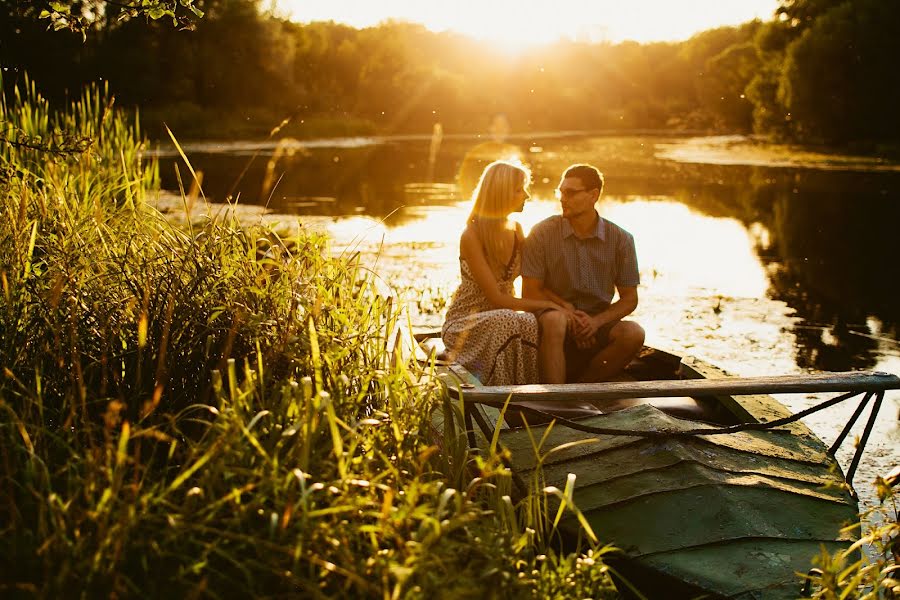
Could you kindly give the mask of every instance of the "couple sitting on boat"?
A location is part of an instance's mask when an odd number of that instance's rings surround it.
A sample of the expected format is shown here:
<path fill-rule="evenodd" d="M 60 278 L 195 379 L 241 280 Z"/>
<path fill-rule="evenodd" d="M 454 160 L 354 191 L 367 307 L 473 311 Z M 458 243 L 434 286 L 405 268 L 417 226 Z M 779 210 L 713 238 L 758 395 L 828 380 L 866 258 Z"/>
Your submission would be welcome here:
<path fill-rule="evenodd" d="M 461 284 L 452 297 L 441 335 L 452 356 L 487 385 L 594 382 L 613 380 L 642 348 L 645 333 L 637 322 L 622 320 L 637 308 L 639 275 L 633 235 L 598 215 L 595 207 L 604 185 L 602 174 L 591 165 L 573 165 L 566 170 L 556 191 L 563 212 L 535 225 L 527 238 L 509 215 L 522 210 L 529 195 L 530 174 L 524 167 L 499 160 L 486 166 L 474 194 L 474 205 L 460 240 Z M 516 297 L 512 283 L 520 274 L 523 279 L 523 297 Z"/>

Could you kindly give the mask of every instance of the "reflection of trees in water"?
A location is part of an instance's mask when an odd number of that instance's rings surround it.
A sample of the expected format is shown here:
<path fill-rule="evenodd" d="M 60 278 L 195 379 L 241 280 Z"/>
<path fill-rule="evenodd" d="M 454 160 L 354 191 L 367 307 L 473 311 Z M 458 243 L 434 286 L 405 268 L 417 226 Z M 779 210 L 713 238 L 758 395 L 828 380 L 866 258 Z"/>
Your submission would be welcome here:
<path fill-rule="evenodd" d="M 418 140 L 391 141 L 354 148 L 308 148 L 301 152 L 273 158 L 271 149 L 257 156 L 228 154 L 199 154 L 190 156 L 193 166 L 204 173 L 204 190 L 211 199 L 223 202 L 229 194 L 251 204 L 265 204 L 278 211 L 292 214 L 343 215 L 360 213 L 378 217 L 387 215 L 404 205 L 427 203 L 435 199 L 432 194 L 423 194 L 421 198 L 409 193 L 410 189 L 426 189 L 430 179 L 439 186 L 460 183 L 453 198 L 444 194 L 439 200 L 450 201 L 469 198 L 485 165 L 497 159 L 523 159 L 521 147 L 515 144 L 493 141 L 479 143 L 444 139 L 437 150 L 429 137 Z M 164 189 L 178 189 L 171 160 L 160 161 Z M 438 153 L 438 160 L 430 161 L 430 153 Z"/>
<path fill-rule="evenodd" d="M 383 217 L 406 205 L 460 200 L 469 198 L 485 166 L 497 159 L 524 160 L 520 145 L 498 141 L 480 142 L 444 140 L 437 151 L 429 138 L 421 140 L 389 142 L 354 148 L 309 148 L 295 154 L 272 157 L 272 150 L 258 155 L 201 154 L 190 157 L 194 168 L 204 172 L 204 190 L 211 199 L 223 201 L 230 195 L 251 204 L 266 204 L 272 209 L 290 214 L 343 215 L 363 213 L 370 216 Z M 162 161 L 163 188 L 178 189 L 170 161 Z M 429 187 L 430 179 L 442 193 L 437 197 Z M 447 192 L 453 184 L 459 184 L 451 196 Z M 430 153 L 441 155 L 439 160 L 431 161 Z M 409 190 L 422 192 L 419 196 Z"/>
<path fill-rule="evenodd" d="M 802 368 L 835 371 L 872 368 L 878 359 L 876 341 L 859 333 L 870 333 L 864 306 L 848 312 L 819 295 L 813 290 L 804 289 L 798 281 L 794 272 L 788 268 L 778 268 L 771 273 L 773 296 L 791 306 L 802 320 L 792 330 L 796 338 L 795 348 L 797 365 Z"/>
<path fill-rule="evenodd" d="M 404 184 L 410 181 L 424 181 L 428 173 L 429 139 L 405 143 L 400 147 L 391 143 L 351 148 L 310 148 L 302 153 L 280 158 L 270 171 L 267 167 L 271 157 L 264 153 L 257 157 L 225 154 L 202 154 L 190 157 L 196 169 L 204 171 L 204 189 L 213 200 L 222 201 L 230 194 L 244 202 L 254 204 L 266 204 L 274 210 L 291 214 L 346 215 L 362 213 L 373 216 L 385 216 L 404 204 Z M 171 189 L 178 187 L 172 180 L 172 166 L 164 160 L 161 169 L 164 187 Z M 452 165 L 438 163 L 434 176 L 436 180 L 453 179 Z M 267 177 L 275 187 L 262 198 L 259 194 Z"/>
<path fill-rule="evenodd" d="M 770 234 L 769 258 L 773 263 L 770 268 L 773 297 L 787 302 L 805 322 L 795 330 L 798 341 L 798 366 L 832 370 L 871 367 L 876 361 L 874 340 L 859 334 L 881 333 L 870 331 L 869 317 L 877 317 L 888 331 L 895 330 L 898 320 L 897 242 L 896 238 L 900 207 L 896 200 L 900 177 L 885 174 L 800 170 L 778 175 L 776 184 L 766 183 L 759 194 L 760 204 L 771 198 L 771 207 L 758 213 Z"/>
<path fill-rule="evenodd" d="M 900 312 L 900 282 L 897 277 L 897 227 L 900 222 L 900 178 L 897 174 L 776 168 L 697 165 L 681 171 L 691 177 L 673 186 L 672 195 L 688 206 L 710 216 L 736 218 L 747 226 L 761 222 L 768 235 L 758 237 L 756 250 L 770 272 L 771 296 L 790 305 L 802 320 L 794 330 L 797 340 L 797 362 L 800 367 L 827 370 L 840 370 L 872 367 L 877 359 L 875 335 L 896 339 Z M 880 321 L 879 331 L 871 331 L 870 316 Z"/>

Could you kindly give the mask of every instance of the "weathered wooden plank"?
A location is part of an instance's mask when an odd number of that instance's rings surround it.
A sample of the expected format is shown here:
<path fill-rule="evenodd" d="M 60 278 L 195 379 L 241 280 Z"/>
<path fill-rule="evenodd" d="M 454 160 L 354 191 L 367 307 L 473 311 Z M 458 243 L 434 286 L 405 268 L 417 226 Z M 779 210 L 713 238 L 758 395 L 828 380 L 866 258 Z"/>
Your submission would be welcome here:
<path fill-rule="evenodd" d="M 537 461 L 536 452 L 543 457 L 543 465 L 568 461 L 574 458 L 595 454 L 602 451 L 636 442 L 643 439 L 635 436 L 595 436 L 566 427 L 554 424 L 542 447 L 534 449 L 532 439 L 536 443 L 543 438 L 549 425 L 538 425 L 530 428 L 530 433 L 523 428 L 503 430 L 500 437 L 501 443 L 510 450 L 515 468 L 520 469 L 533 468 Z M 651 407 L 640 406 L 613 413 L 580 420 L 578 422 L 586 425 L 619 428 L 635 428 L 640 419 L 646 416 L 646 420 L 640 422 L 641 427 L 650 428 L 654 427 L 661 428 L 669 425 L 663 413 Z M 578 443 L 562 450 L 555 450 L 547 456 L 551 450 L 568 443 Z"/>
<path fill-rule="evenodd" d="M 633 501 L 587 511 L 585 515 L 592 528 L 601 540 L 614 543 L 633 556 L 665 552 L 735 539 L 767 537 L 778 539 L 852 541 L 853 535 L 840 531 L 840 524 L 859 520 L 855 508 L 849 504 L 833 503 L 764 488 L 747 488 L 732 486 L 705 486 L 646 496 Z M 578 525 L 574 517 L 566 517 L 567 526 L 575 531 Z M 576 487 L 575 504 L 580 501 Z"/>
<path fill-rule="evenodd" d="M 823 443 L 812 434 L 804 434 L 803 429 L 793 428 L 789 425 L 784 427 L 781 431 L 776 430 L 762 431 L 745 431 L 727 435 L 711 436 L 704 439 L 717 446 L 767 457 L 777 457 L 813 463 L 829 463 L 832 459 L 827 453 L 827 449 Z"/>
<path fill-rule="evenodd" d="M 539 400 L 543 402 L 564 402 L 574 399 L 590 401 L 599 401 L 646 397 L 657 397 L 825 392 L 861 392 L 900 389 L 900 378 L 891 374 L 876 372 L 854 372 L 850 373 L 825 373 L 796 376 L 750 377 L 719 379 L 695 379 L 597 383 L 593 384 L 541 384 L 498 386 L 482 386 L 462 391 L 468 400 L 502 402 L 511 396 L 513 400 Z"/>
<path fill-rule="evenodd" d="M 693 462 L 682 462 L 665 469 L 640 472 L 611 480 L 588 484 L 580 477 L 576 478 L 576 502 L 579 509 L 583 511 L 606 509 L 615 504 L 637 500 L 642 497 L 706 486 L 734 486 L 746 488 L 764 488 L 832 503 L 847 504 L 852 501 L 846 493 L 836 488 L 825 488 L 812 484 L 751 474 L 725 472 Z M 549 479 L 545 474 L 544 485 L 552 485 L 562 489 L 566 483 L 566 474 Z"/>
<path fill-rule="evenodd" d="M 646 471 L 661 470 L 683 462 L 702 464 L 726 473 L 754 475 L 804 483 L 818 487 L 843 484 L 842 476 L 830 470 L 827 464 L 811 464 L 771 457 L 751 455 L 712 445 L 701 439 L 670 439 L 666 440 L 646 440 L 627 446 L 610 450 L 600 457 L 590 455 L 560 463 L 547 464 L 543 468 L 542 473 L 545 483 L 558 485 L 565 482 L 569 473 L 577 473 L 576 485 L 585 486 L 600 483 L 613 485 L 615 479 Z M 512 466 L 527 482 L 533 475 L 533 469 L 520 469 L 514 456 Z"/>
<path fill-rule="evenodd" d="M 595 436 L 560 425 L 555 425 L 540 449 L 536 453 L 531 440 L 540 440 L 548 427 L 544 425 L 531 428 L 531 436 L 523 429 L 504 430 L 501 434 L 501 442 L 511 451 L 514 468 L 521 470 L 531 469 L 538 463 L 539 457 L 543 465 L 556 464 L 597 454 L 641 440 L 636 436 L 617 436 L 609 435 Z M 700 438 L 713 445 L 758 456 L 824 464 L 833 461 L 827 454 L 825 446 L 811 434 L 807 435 L 804 428 L 799 435 L 792 429 L 788 432 L 770 431 L 748 431 Z M 692 429 L 713 428 L 710 425 L 674 418 L 649 405 L 639 405 L 623 410 L 578 421 L 586 425 L 616 429 L 626 429 L 638 431 L 680 431 Z M 571 443 L 575 444 L 558 450 L 554 449 Z"/>
<path fill-rule="evenodd" d="M 456 389 L 461 387 L 464 389 L 468 387 L 483 387 L 478 379 L 470 372 L 461 365 L 454 363 L 439 369 L 439 372 L 445 374 L 447 378 L 446 381 L 447 385 Z"/>
<path fill-rule="evenodd" d="M 772 396 L 766 395 L 744 395 L 737 398 L 731 395 L 716 395 L 715 398 L 742 422 L 765 422 L 787 417 L 792 413 L 781 403 L 773 402 Z M 683 379 L 724 379 L 733 377 L 733 375 L 716 366 L 705 362 L 694 357 L 687 356 L 682 358 L 678 368 L 679 376 Z"/>
<path fill-rule="evenodd" d="M 764 423 L 788 417 L 792 415 L 791 411 L 774 397 L 766 394 L 744 395 L 737 397 L 726 395 L 714 396 L 718 401 L 742 421 Z M 679 366 L 679 373 L 681 377 L 691 379 L 701 378 L 706 379 L 724 379 L 732 376 L 720 368 L 693 357 L 684 357 Z M 798 420 L 789 426 L 790 430 L 798 435 L 807 436 L 815 436 L 807 426 Z M 861 396 L 851 401 L 858 402 L 862 400 Z"/>
<path fill-rule="evenodd" d="M 460 385 L 471 386 L 480 386 L 479 380 L 461 365 L 454 364 L 447 367 L 442 367 L 438 369 L 438 378 L 449 388 L 459 387 Z M 466 410 L 475 410 L 479 412 L 485 421 L 492 429 L 496 427 L 499 421 L 501 429 L 509 428 L 505 421 L 500 420 L 501 410 L 494 407 L 474 402 L 469 402 L 466 406 Z M 467 400 L 465 396 L 462 397 Z"/>

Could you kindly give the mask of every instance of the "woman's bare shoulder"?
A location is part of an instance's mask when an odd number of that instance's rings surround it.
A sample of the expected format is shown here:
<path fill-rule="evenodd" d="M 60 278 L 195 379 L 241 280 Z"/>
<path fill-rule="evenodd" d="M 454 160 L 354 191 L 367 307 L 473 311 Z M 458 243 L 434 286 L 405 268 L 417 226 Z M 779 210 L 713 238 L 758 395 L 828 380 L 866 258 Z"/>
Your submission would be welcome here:
<path fill-rule="evenodd" d="M 470 225 L 467 225 L 460 234 L 460 245 L 476 246 L 480 248 L 482 244 L 481 239 L 476 229 Z"/>
<path fill-rule="evenodd" d="M 462 230 L 460 237 L 460 254 L 462 258 L 470 258 L 472 254 L 481 251 L 481 243 L 477 233 L 473 227 L 467 226 Z"/>

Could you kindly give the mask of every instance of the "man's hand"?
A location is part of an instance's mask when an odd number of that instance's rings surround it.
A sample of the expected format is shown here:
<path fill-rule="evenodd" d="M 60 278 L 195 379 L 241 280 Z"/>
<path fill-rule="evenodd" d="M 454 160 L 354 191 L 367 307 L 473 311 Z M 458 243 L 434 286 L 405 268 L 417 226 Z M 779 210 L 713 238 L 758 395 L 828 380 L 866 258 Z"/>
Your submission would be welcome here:
<path fill-rule="evenodd" d="M 598 322 L 598 318 L 594 317 L 583 311 L 579 310 L 575 310 L 572 314 L 569 324 L 571 333 L 578 348 L 583 349 L 591 347 L 594 344 L 596 333 L 603 324 Z"/>

